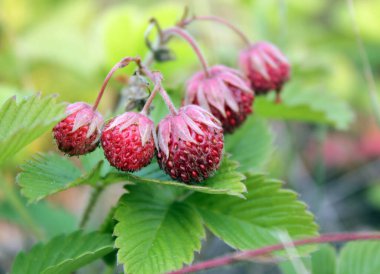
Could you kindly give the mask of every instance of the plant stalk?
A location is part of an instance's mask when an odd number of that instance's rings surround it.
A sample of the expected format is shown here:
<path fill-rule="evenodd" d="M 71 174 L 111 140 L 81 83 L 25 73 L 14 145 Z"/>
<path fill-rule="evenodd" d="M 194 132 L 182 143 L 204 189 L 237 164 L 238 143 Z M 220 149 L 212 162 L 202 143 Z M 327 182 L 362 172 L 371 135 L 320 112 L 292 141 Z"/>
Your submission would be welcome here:
<path fill-rule="evenodd" d="M 316 237 L 297 240 L 291 243 L 287 244 L 279 244 L 268 246 L 254 250 L 243 251 L 239 252 L 209 260 L 186 267 L 185 267 L 180 270 L 169 273 L 172 274 L 177 274 L 190 273 L 218 267 L 232 264 L 238 262 L 242 260 L 248 260 L 260 256 L 269 254 L 275 251 L 279 251 L 287 248 L 291 246 L 300 246 L 304 245 L 324 243 L 341 242 L 349 241 L 368 240 L 380 240 L 380 233 L 333 233 L 331 234 L 324 234 L 320 236 Z"/>
<path fill-rule="evenodd" d="M 114 65 L 114 67 L 110 70 L 105 79 L 102 85 L 98 95 L 95 102 L 93 106 L 93 110 L 96 110 L 98 106 L 106 88 L 109 81 L 114 73 L 119 69 L 127 66 L 130 62 L 135 62 L 139 67 L 141 62 L 141 61 L 139 57 L 127 57 L 125 58 L 124 58 L 120 61 Z"/>
<path fill-rule="evenodd" d="M 163 40 L 165 41 L 169 37 L 173 35 L 179 36 L 180 37 L 184 39 L 192 48 L 196 54 L 201 64 L 206 76 L 210 76 L 209 72 L 208 71 L 208 66 L 207 62 L 202 53 L 198 45 L 192 36 L 186 31 L 185 30 L 178 27 L 172 27 L 163 31 Z"/>
<path fill-rule="evenodd" d="M 215 16 L 194 16 L 192 18 L 178 22 L 177 25 L 179 27 L 184 27 L 195 21 L 212 21 L 220 24 L 225 26 L 229 28 L 239 36 L 248 47 L 251 43 L 247 36 L 237 27 L 228 21 L 222 18 Z"/>
<path fill-rule="evenodd" d="M 83 229 L 86 225 L 95 206 L 97 201 L 99 198 L 103 190 L 103 187 L 98 187 L 94 189 L 93 190 L 89 200 L 86 207 L 79 225 L 79 228 Z"/>

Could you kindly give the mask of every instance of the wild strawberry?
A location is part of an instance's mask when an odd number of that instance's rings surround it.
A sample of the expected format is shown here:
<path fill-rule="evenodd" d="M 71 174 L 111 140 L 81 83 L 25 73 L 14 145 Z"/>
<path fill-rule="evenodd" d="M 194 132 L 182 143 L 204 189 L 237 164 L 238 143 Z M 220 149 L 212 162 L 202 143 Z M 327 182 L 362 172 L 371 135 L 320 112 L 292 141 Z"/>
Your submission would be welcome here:
<path fill-rule="evenodd" d="M 127 112 L 119 116 L 118 116 L 107 123 L 103 131 L 101 138 L 101 142 L 105 156 L 111 165 L 121 170 L 133 172 L 138 170 L 148 165 L 151 161 L 154 155 L 155 148 L 154 143 L 154 123 L 146 116 L 140 113 Z"/>
<path fill-rule="evenodd" d="M 71 104 L 67 107 L 66 112 L 67 117 L 58 123 L 53 129 L 53 134 L 59 149 L 67 154 L 71 156 L 85 154 L 95 150 L 98 145 L 102 127 L 103 125 L 103 119 L 100 113 L 96 111 L 88 104 L 81 102 L 76 102 L 78 103 Z"/>
<path fill-rule="evenodd" d="M 197 73 L 188 81 L 184 103 L 187 104 L 195 104 L 200 106 L 209 111 L 217 118 L 221 121 L 223 128 L 225 132 L 231 133 L 244 122 L 249 114 L 252 113 L 252 105 L 254 98 L 254 93 L 249 86 L 249 81 L 236 70 L 222 65 L 218 65 L 208 69 L 207 72 L 202 71 Z"/>
<path fill-rule="evenodd" d="M 169 175 L 174 179 L 188 183 L 192 181 L 198 182 L 202 181 L 212 175 L 219 167 L 223 151 L 223 131 L 218 120 L 210 113 L 198 106 L 194 105 L 188 105 L 180 108 L 176 114 L 170 114 L 159 123 L 157 128 L 158 150 L 157 156 L 160 167 Z"/>
<path fill-rule="evenodd" d="M 283 85 L 290 77 L 290 65 L 287 59 L 279 49 L 273 45 L 267 42 L 259 42 L 252 45 L 248 48 L 242 51 L 240 55 L 240 65 L 242 70 L 249 79 L 251 83 L 251 86 L 257 94 L 265 94 L 271 90 L 275 90 L 277 93 L 277 100 L 280 100 L 279 95 Z"/>

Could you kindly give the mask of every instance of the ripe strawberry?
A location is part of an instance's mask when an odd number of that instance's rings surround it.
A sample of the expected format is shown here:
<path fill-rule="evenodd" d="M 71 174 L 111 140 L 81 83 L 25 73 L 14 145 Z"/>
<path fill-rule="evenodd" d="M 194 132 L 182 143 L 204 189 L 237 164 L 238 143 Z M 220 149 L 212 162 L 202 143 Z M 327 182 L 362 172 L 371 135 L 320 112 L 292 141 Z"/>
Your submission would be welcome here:
<path fill-rule="evenodd" d="M 212 175 L 219 167 L 221 161 L 223 150 L 223 131 L 218 120 L 210 113 L 198 106 L 194 105 L 188 105 L 180 108 L 177 114 L 170 114 L 160 122 L 157 128 L 158 149 L 157 156 L 160 167 L 169 175 L 174 179 L 188 183 L 192 181 L 200 182 Z"/>
<path fill-rule="evenodd" d="M 242 76 L 239 71 L 222 65 L 210 67 L 207 74 L 203 71 L 196 73 L 187 83 L 186 93 L 184 103 L 187 104 L 196 104 L 209 111 L 217 118 L 221 121 L 224 131 L 228 133 L 231 133 L 244 122 L 249 114 L 252 113 L 252 104 L 254 100 L 254 93 L 249 86 L 249 81 Z"/>
<path fill-rule="evenodd" d="M 136 171 L 148 165 L 151 161 L 154 155 L 155 148 L 154 143 L 154 122 L 141 113 L 127 112 L 114 118 L 106 124 L 101 137 L 101 142 L 105 156 L 112 166 L 124 171 Z"/>
<path fill-rule="evenodd" d="M 81 102 L 76 102 L 78 103 L 71 104 L 67 107 L 66 112 L 67 117 L 58 123 L 53 129 L 53 134 L 59 149 L 67 154 L 71 156 L 77 155 L 81 155 L 94 151 L 98 145 L 102 127 L 103 125 L 103 119 L 100 113 L 96 111 L 88 104 Z"/>
<path fill-rule="evenodd" d="M 265 94 L 271 90 L 275 90 L 279 94 L 283 85 L 290 77 L 290 65 L 287 59 L 279 49 L 273 45 L 267 42 L 259 42 L 252 45 L 240 53 L 240 65 L 242 70 L 249 79 L 251 83 L 251 86 L 257 94 Z"/>

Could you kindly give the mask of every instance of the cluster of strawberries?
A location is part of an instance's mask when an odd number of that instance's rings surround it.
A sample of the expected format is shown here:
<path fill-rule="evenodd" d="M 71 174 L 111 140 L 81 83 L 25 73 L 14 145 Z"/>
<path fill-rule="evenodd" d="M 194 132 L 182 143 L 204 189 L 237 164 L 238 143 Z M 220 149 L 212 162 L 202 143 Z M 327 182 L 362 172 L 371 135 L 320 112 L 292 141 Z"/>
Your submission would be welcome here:
<path fill-rule="evenodd" d="M 231 133 L 243 123 L 251 112 L 255 94 L 265 94 L 273 89 L 278 95 L 283 85 L 289 78 L 290 66 L 285 56 L 272 44 L 265 42 L 260 42 L 251 45 L 240 53 L 239 60 L 241 71 L 221 65 L 217 65 L 196 73 L 187 83 L 185 96 L 182 107 L 176 110 L 162 86 L 159 72 L 155 74 L 144 68 L 145 74 L 154 82 L 155 87 L 141 113 L 128 112 L 113 118 L 104 125 L 103 119 L 100 113 L 96 110 L 97 102 L 94 107 L 82 102 L 75 103 L 68 106 L 66 111 L 67 117 L 57 124 L 53 129 L 54 137 L 60 150 L 71 156 L 86 154 L 96 149 L 99 143 L 103 148 L 105 156 L 111 165 L 123 171 L 136 171 L 148 165 L 155 155 L 161 168 L 174 179 L 186 183 L 202 181 L 212 175 L 219 167 L 222 158 L 224 142 L 222 132 Z M 155 130 L 153 121 L 147 116 L 147 110 L 157 91 L 161 94 L 171 113 L 160 122 Z"/>

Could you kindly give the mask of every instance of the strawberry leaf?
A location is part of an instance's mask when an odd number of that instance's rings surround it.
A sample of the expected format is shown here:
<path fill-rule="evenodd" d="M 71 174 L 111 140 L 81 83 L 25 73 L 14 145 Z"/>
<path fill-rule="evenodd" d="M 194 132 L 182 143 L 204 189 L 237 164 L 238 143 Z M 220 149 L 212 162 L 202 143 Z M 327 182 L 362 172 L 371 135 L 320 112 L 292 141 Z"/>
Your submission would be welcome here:
<path fill-rule="evenodd" d="M 293 87 L 287 87 L 282 95 L 283 102 L 280 104 L 276 104 L 272 98 L 270 99 L 261 97 L 256 99 L 255 106 L 255 111 L 259 116 L 271 119 L 286 120 L 291 120 L 324 124 L 330 125 L 338 129 L 345 130 L 352 122 L 354 118 L 353 112 L 345 102 L 326 92 L 322 92 L 319 90 L 311 90 L 303 91 L 294 84 Z"/>
<path fill-rule="evenodd" d="M 118 223 L 115 228 L 114 233 L 117 237 L 115 244 L 119 250 L 117 256 L 118 262 L 124 264 L 124 269 L 126 273 L 133 273 L 137 274 L 164 273 L 168 271 L 181 268 L 183 263 L 188 264 L 192 262 L 194 255 L 194 251 L 199 251 L 201 247 L 201 239 L 205 237 L 205 232 L 203 227 L 201 218 L 196 210 L 190 205 L 182 202 L 177 198 L 179 193 L 183 192 L 182 189 L 154 184 L 141 184 L 127 187 L 130 194 L 125 194 L 120 200 L 115 216 Z"/>
<path fill-rule="evenodd" d="M 243 174 L 236 171 L 238 163 L 229 159 L 226 155 L 219 169 L 214 176 L 197 185 L 188 185 L 180 182 L 174 181 L 161 170 L 155 162 L 149 166 L 134 174 L 125 172 L 121 172 L 110 166 L 103 157 L 100 150 L 90 155 L 82 161 L 86 171 L 83 175 L 81 170 L 71 161 L 66 157 L 63 157 L 56 154 L 39 154 L 32 159 L 21 166 L 22 171 L 17 177 L 17 182 L 22 188 L 21 193 L 31 202 L 36 202 L 44 198 L 49 195 L 80 185 L 90 185 L 94 186 L 125 182 L 132 184 L 156 184 L 174 186 L 179 188 L 213 194 L 227 194 L 242 197 L 242 193 L 246 191 L 243 181 L 245 177 Z M 97 162 L 93 158 L 98 158 Z"/>
<path fill-rule="evenodd" d="M 58 236 L 52 239 L 48 242 L 44 244 L 37 244 L 29 251 L 25 253 L 23 252 L 18 255 L 13 263 L 11 274 L 33 274 L 37 273 L 44 274 L 62 274 L 69 273 L 91 262 L 104 256 L 113 251 L 113 243 L 112 238 L 110 235 L 94 232 L 86 234 L 80 231 L 78 231 L 71 234 Z"/>
<path fill-rule="evenodd" d="M 248 174 L 245 182 L 249 191 L 246 195 L 246 200 L 232 197 L 213 195 L 207 195 L 200 193 L 195 193 L 187 199 L 200 213 L 207 227 L 217 236 L 233 247 L 239 249 L 253 249 L 273 244 L 279 243 L 278 233 L 282 231 L 286 232 L 291 239 L 301 238 L 317 234 L 317 225 L 315 224 L 313 215 L 307 210 L 305 204 L 297 200 L 297 194 L 293 191 L 281 189 L 282 182 L 276 180 L 270 179 L 263 175 L 259 175 Z"/>
<path fill-rule="evenodd" d="M 7 159 L 11 157 L 24 147 L 50 129 L 62 118 L 64 111 L 64 104 L 56 102 L 56 98 L 53 96 L 42 97 L 39 95 L 34 95 L 36 96 L 27 97 L 17 101 L 15 97 L 10 98 L 4 103 L 0 109 L 0 165 L 4 163 Z"/>
<path fill-rule="evenodd" d="M 238 170 L 244 172 L 252 170 L 260 170 L 266 163 L 273 151 L 273 137 L 266 122 L 254 115 L 251 115 L 239 129 L 232 134 L 225 136 L 225 150 L 231 154 L 231 159 L 236 160 L 240 163 Z"/>
<path fill-rule="evenodd" d="M 337 274 L 375 274 L 379 273 L 380 265 L 380 241 L 362 241 L 360 242 L 352 242 L 345 245 L 341 251 L 339 257 L 338 261 Z"/>

